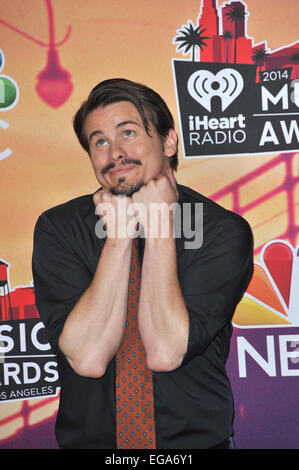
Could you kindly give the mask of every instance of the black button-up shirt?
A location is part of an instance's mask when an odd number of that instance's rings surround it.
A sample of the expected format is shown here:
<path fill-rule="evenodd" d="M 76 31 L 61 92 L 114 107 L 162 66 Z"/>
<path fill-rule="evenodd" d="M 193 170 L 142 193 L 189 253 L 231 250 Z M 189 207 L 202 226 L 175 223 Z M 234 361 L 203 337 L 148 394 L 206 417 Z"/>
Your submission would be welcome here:
<path fill-rule="evenodd" d="M 196 449 L 213 447 L 233 434 L 233 399 L 229 380 L 225 368 L 232 330 L 231 320 L 236 306 L 242 297 L 252 276 L 253 264 L 253 244 L 251 228 L 244 219 L 189 188 L 178 185 L 180 207 L 188 203 L 194 208 L 196 203 L 201 203 L 203 210 L 203 243 L 198 249 L 188 249 L 182 228 L 182 237 L 176 239 L 178 276 L 190 319 L 188 347 L 181 366 L 172 372 L 153 372 L 156 437 L 157 449 Z M 115 359 L 110 362 L 104 375 L 98 379 L 79 376 L 71 367 L 58 346 L 58 340 L 68 315 L 91 282 L 105 241 L 96 236 L 95 227 L 98 220 L 91 194 L 75 199 L 44 212 L 39 218 L 35 229 L 33 259 L 33 273 L 37 308 L 44 324 L 52 347 L 57 356 L 59 378 L 61 386 L 60 401 L 56 423 L 56 437 L 61 448 L 89 448 L 116 449 L 116 437 Z"/>

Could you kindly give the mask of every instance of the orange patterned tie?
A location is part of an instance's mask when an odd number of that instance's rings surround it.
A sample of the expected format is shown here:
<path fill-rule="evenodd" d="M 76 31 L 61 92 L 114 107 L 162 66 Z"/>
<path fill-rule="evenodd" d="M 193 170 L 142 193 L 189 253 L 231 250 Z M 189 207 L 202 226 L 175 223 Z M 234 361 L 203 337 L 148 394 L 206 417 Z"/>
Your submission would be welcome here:
<path fill-rule="evenodd" d="M 146 362 L 144 349 L 138 329 L 138 308 L 141 274 L 141 270 L 138 249 L 138 241 L 136 238 L 133 242 L 128 297 L 128 303 L 126 324 L 123 339 L 116 357 L 116 390 L 117 448 L 122 449 L 155 449 L 156 445 L 154 415 L 154 406 L 152 372 L 148 368 Z"/>

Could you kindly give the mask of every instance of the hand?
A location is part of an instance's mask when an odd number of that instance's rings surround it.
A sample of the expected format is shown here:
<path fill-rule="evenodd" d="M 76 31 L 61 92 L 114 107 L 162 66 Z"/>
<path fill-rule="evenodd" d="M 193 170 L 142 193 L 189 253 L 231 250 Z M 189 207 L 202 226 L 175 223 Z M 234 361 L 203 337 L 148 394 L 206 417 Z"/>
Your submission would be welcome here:
<path fill-rule="evenodd" d="M 132 201 L 130 197 L 126 196 L 118 196 L 114 195 L 108 190 L 103 189 L 96 192 L 93 197 L 93 200 L 96 207 L 96 211 L 101 219 L 102 224 L 108 238 L 123 239 L 130 239 L 135 238 L 138 234 L 137 230 L 138 226 L 138 221 L 132 209 Z"/>
<path fill-rule="evenodd" d="M 167 238 L 172 231 L 172 225 L 170 228 L 170 221 L 172 224 L 174 209 L 173 205 L 178 199 L 178 194 L 176 182 L 171 168 L 168 168 L 156 178 L 151 179 L 148 183 L 140 188 L 140 190 L 133 194 L 132 198 L 135 214 L 141 227 L 142 227 L 146 238 L 155 238 L 160 237 L 164 233 L 164 238 Z"/>

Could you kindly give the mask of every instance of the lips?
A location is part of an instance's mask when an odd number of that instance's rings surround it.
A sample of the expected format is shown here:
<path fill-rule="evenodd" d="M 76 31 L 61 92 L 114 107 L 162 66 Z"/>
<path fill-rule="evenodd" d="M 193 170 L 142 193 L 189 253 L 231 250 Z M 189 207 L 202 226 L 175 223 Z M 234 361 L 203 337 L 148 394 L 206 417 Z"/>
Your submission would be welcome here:
<path fill-rule="evenodd" d="M 120 167 L 114 167 L 113 169 L 109 170 L 109 174 L 112 176 L 116 177 L 123 176 L 130 172 L 131 170 L 135 168 L 135 165 L 129 165 L 123 166 L 123 165 Z"/>

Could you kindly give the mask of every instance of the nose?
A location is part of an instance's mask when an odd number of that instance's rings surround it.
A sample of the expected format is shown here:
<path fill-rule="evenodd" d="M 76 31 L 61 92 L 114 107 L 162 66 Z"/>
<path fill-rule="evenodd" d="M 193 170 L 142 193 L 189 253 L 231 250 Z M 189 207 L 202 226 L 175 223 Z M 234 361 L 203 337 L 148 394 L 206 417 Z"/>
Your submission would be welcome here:
<path fill-rule="evenodd" d="M 116 162 L 116 161 L 124 159 L 126 156 L 126 152 L 122 145 L 117 140 L 115 141 L 110 143 L 110 157 L 112 161 Z"/>

